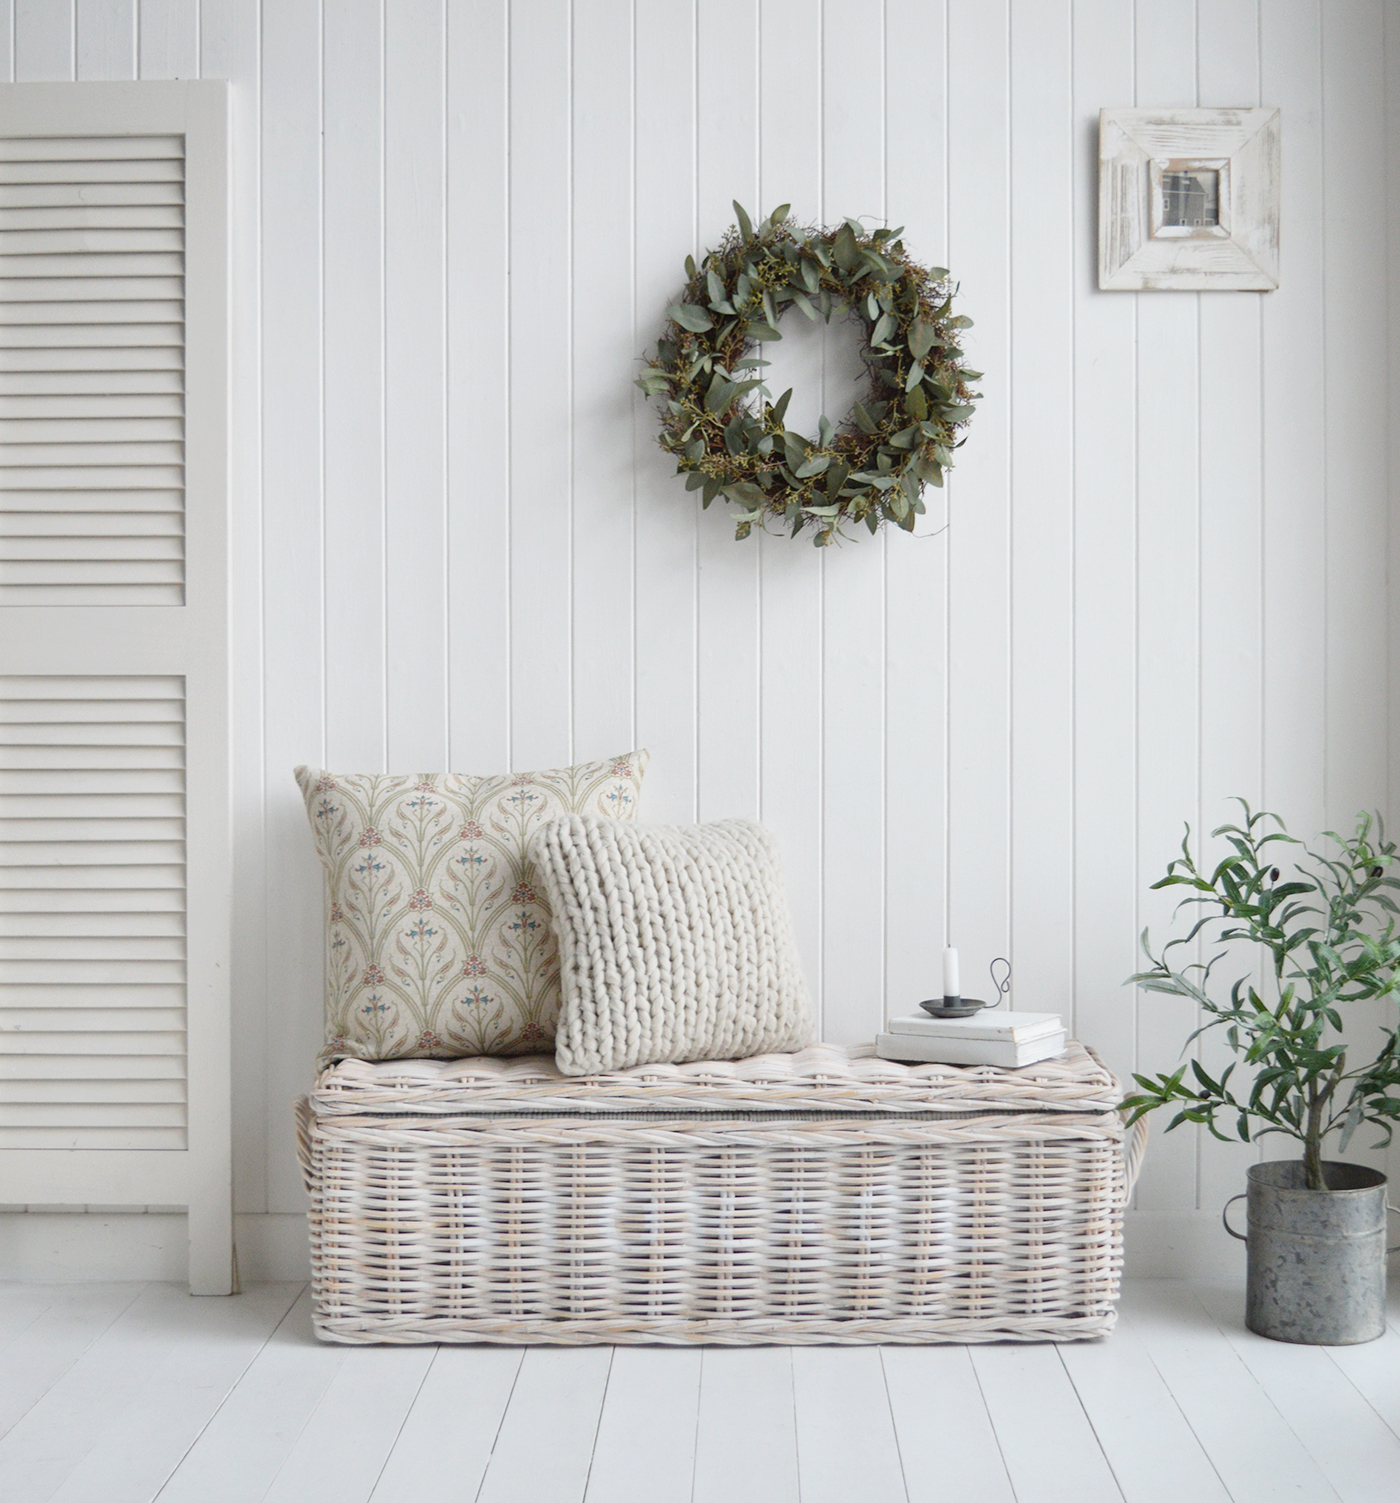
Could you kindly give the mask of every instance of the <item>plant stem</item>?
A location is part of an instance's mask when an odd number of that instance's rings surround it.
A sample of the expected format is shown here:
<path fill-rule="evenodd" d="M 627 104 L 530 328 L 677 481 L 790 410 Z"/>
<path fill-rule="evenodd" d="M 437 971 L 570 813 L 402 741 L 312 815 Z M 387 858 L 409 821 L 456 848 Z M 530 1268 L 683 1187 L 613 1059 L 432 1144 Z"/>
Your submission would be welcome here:
<path fill-rule="evenodd" d="M 1304 1145 L 1305 1186 L 1310 1190 L 1323 1190 L 1327 1188 L 1323 1175 L 1322 1164 L 1322 1119 L 1327 1097 L 1330 1093 L 1318 1091 L 1315 1086 L 1311 1089 Z"/>

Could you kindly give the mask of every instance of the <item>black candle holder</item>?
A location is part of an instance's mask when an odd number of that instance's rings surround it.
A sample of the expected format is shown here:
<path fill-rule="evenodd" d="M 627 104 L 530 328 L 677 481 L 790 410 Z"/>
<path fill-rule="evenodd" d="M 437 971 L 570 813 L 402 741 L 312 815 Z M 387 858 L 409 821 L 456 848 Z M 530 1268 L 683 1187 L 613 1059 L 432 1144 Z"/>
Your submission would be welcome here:
<path fill-rule="evenodd" d="M 920 1001 L 919 1006 L 929 1015 L 936 1018 L 959 1018 L 969 1016 L 990 1005 L 983 1000 L 958 996 Z"/>
<path fill-rule="evenodd" d="M 1011 966 L 1004 957 L 997 957 L 989 968 L 992 981 L 997 993 L 997 1001 L 991 1002 L 967 997 L 946 995 L 939 999 L 929 999 L 919 1002 L 920 1008 L 934 1018 L 960 1018 L 970 1016 L 985 1008 L 995 1008 L 1009 1001 Z M 1005 967 L 1004 972 L 999 973 L 998 967 Z"/>

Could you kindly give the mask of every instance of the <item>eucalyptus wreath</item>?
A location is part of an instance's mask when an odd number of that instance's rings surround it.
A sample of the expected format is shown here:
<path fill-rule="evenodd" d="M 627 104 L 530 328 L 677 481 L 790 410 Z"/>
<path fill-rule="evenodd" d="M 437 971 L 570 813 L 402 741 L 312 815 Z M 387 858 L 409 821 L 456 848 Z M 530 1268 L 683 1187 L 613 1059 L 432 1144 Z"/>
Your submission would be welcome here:
<path fill-rule="evenodd" d="M 847 523 L 864 523 L 873 535 L 886 521 L 911 532 L 923 511 L 922 483 L 940 486 L 978 395 L 967 387 L 982 374 L 965 368 L 958 338 L 972 320 L 951 312 L 953 289 L 944 268 L 924 268 L 906 254 L 898 229 L 867 230 L 854 218 L 833 229 L 798 226 L 783 204 L 756 226 L 736 201 L 736 223 L 698 265 L 686 257 L 687 284 L 679 300 L 667 309 L 667 330 L 636 385 L 660 400 L 661 443 L 707 507 L 719 495 L 738 507 L 736 539 L 778 520 L 795 535 L 810 526 L 816 546 L 828 546 Z M 791 388 L 775 402 L 760 373 L 770 363 L 754 353 L 760 344 L 781 339 L 778 322 L 793 305 L 815 323 L 842 307 L 861 324 L 870 387 L 838 427 L 822 415 L 814 439 L 785 426 Z"/>

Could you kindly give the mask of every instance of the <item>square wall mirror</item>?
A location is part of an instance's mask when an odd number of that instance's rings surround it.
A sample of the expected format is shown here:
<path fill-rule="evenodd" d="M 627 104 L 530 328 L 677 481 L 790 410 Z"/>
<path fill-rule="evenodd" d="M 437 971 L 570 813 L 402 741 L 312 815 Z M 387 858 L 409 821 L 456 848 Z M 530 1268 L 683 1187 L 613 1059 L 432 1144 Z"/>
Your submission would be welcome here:
<path fill-rule="evenodd" d="M 1270 290 L 1278 286 L 1279 112 L 1276 108 L 1176 110 L 1104 109 L 1100 116 L 1099 281 L 1103 290 Z"/>

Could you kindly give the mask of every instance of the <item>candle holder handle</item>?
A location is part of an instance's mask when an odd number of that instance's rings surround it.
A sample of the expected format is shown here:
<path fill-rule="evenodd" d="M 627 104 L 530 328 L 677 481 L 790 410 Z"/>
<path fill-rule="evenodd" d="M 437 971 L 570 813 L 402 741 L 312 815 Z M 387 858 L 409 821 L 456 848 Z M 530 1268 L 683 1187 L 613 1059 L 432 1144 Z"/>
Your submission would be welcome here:
<path fill-rule="evenodd" d="M 1009 1005 L 1012 967 L 1006 957 L 998 957 L 990 964 L 989 971 L 993 987 L 996 993 L 996 999 L 989 1006 L 996 1009 L 1005 1003 Z M 1004 971 L 999 974 L 998 967 L 1004 967 Z"/>

